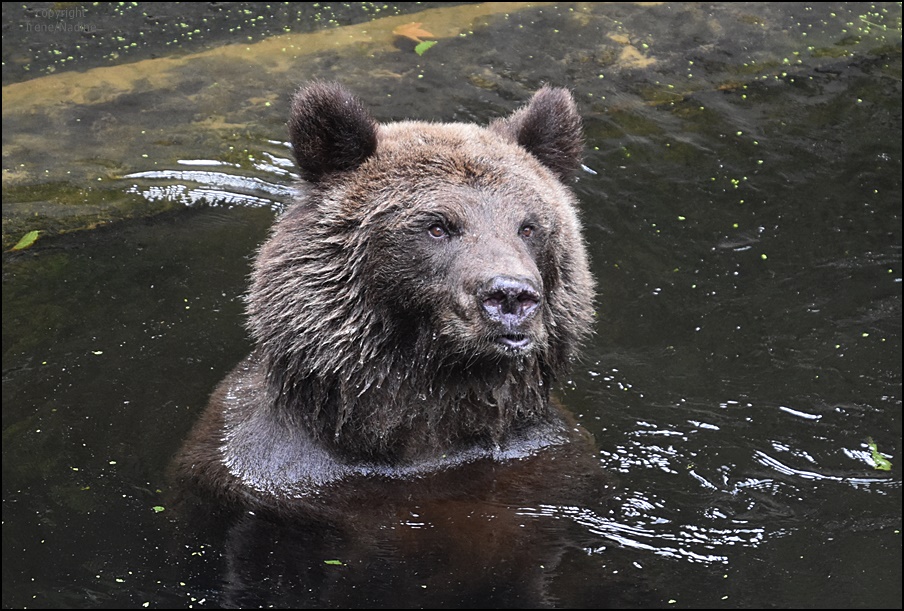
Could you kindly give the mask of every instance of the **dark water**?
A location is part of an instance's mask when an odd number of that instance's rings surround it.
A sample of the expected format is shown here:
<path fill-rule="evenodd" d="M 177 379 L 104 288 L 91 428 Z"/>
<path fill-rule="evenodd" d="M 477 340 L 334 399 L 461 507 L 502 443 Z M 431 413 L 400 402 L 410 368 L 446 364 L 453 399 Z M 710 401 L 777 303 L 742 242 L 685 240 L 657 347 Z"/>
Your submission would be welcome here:
<path fill-rule="evenodd" d="M 11 80 L 44 93 L 52 61 L 7 77 L 9 33 L 24 16 L 4 10 L 4 244 L 30 229 L 48 230 L 30 250 L 3 254 L 3 607 L 437 606 L 680 607 L 901 607 L 901 3 L 715 4 L 513 6 L 508 13 L 475 17 L 419 58 L 407 42 L 316 51 L 271 71 L 193 56 L 158 85 L 152 67 L 114 98 L 7 111 Z M 617 483 L 613 497 L 598 506 L 529 505 L 509 509 L 539 534 L 536 547 L 504 551 L 502 557 L 537 558 L 539 577 L 529 593 L 512 589 L 504 565 L 483 564 L 493 531 L 506 532 L 500 517 L 480 516 L 479 537 L 446 562 L 441 538 L 410 515 L 397 523 L 420 556 L 382 547 L 379 532 L 366 541 L 340 540 L 300 525 L 274 525 L 252 518 L 194 528 L 169 510 L 165 469 L 217 383 L 248 351 L 240 303 L 251 257 L 278 210 L 292 198 L 284 128 L 288 95 L 297 83 L 312 78 L 340 78 L 368 101 L 379 119 L 415 118 L 485 122 L 518 106 L 544 81 L 573 88 L 587 126 L 587 168 L 576 185 L 599 289 L 597 333 L 558 395 L 595 438 L 599 461 Z M 114 82 L 103 61 L 71 60 L 85 84 Z M 279 24 L 296 33 L 334 27 L 305 16 L 281 14 Z M 426 12 L 405 19 L 439 31 L 462 14 Z M 162 39 L 128 61 L 172 53 Z M 498 581 L 496 590 L 474 590 L 475 571 Z M 209 35 L 212 47 L 244 38 Z M 117 15 L 95 16 L 96 24 L 111 27 Z M 882 471 L 870 443 L 892 464 Z M 258 95 L 271 104 L 244 104 Z"/>

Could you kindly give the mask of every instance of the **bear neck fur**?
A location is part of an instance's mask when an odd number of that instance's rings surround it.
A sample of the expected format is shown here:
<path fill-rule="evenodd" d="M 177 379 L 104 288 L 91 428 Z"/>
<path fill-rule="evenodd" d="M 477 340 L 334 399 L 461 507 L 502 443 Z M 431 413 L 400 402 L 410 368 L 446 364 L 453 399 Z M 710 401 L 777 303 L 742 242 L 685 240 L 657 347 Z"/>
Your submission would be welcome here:
<path fill-rule="evenodd" d="M 374 363 L 358 363 L 347 368 L 325 372 L 294 373 L 284 358 L 263 357 L 268 376 L 268 401 L 275 417 L 293 420 L 315 440 L 345 460 L 393 464 L 414 462 L 468 448 L 483 448 L 488 452 L 497 451 L 511 441 L 536 432 L 536 428 L 559 429 L 561 424 L 558 411 L 551 408 L 549 398 L 550 374 L 535 355 L 510 362 L 501 360 L 470 364 L 449 364 L 424 346 L 413 346 L 404 361 L 387 359 Z"/>

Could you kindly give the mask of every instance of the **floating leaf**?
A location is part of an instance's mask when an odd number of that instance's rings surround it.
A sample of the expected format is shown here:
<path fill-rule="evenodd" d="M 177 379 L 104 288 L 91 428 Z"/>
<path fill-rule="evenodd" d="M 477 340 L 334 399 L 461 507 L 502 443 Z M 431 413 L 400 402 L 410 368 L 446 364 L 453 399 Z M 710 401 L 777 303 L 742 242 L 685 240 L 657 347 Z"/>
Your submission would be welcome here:
<path fill-rule="evenodd" d="M 433 37 L 433 34 L 421 28 L 423 22 L 413 22 L 399 26 L 393 29 L 392 33 L 397 36 L 401 36 L 419 43 L 423 42 L 422 37 Z"/>
<path fill-rule="evenodd" d="M 874 469 L 888 471 L 892 469 L 892 463 L 880 453 L 876 444 L 871 437 L 867 439 L 867 443 L 870 449 L 872 459 L 874 463 Z"/>
<path fill-rule="evenodd" d="M 437 41 L 430 40 L 424 41 L 418 44 L 414 49 L 416 53 L 420 56 L 430 48 L 436 44 L 437 44 Z"/>
<path fill-rule="evenodd" d="M 26 249 L 32 245 L 37 239 L 40 233 L 40 230 L 34 230 L 25 234 L 18 242 L 18 243 L 11 248 L 13 251 Z"/>
<path fill-rule="evenodd" d="M 325 560 L 324 563 L 328 565 L 341 566 L 345 566 L 345 565 L 342 561 L 338 560 Z"/>
<path fill-rule="evenodd" d="M 157 513 L 159 513 L 165 511 L 165 508 L 162 506 L 153 506 L 152 509 Z"/>

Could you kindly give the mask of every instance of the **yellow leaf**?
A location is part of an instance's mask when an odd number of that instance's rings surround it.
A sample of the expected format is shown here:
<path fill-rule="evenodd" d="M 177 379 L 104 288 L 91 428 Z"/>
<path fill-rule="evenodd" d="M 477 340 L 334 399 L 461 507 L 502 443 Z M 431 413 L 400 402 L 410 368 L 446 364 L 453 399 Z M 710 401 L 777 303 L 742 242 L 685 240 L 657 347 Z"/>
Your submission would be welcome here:
<path fill-rule="evenodd" d="M 402 36 L 419 43 L 423 42 L 422 37 L 435 37 L 432 33 L 421 28 L 423 22 L 414 22 L 399 26 L 393 29 L 392 33 L 397 36 Z"/>

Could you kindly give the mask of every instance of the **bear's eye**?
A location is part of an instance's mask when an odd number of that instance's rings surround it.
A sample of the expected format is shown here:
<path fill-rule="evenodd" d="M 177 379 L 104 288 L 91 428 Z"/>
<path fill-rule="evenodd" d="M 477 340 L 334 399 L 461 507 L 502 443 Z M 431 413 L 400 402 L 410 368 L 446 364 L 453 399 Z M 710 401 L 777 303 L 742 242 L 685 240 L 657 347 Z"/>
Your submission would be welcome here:
<path fill-rule="evenodd" d="M 533 236 L 536 231 L 534 226 L 529 224 L 525 224 L 527 225 L 522 226 L 519 232 L 520 236 L 525 238 L 529 238 Z"/>
<path fill-rule="evenodd" d="M 427 229 L 428 233 L 432 238 L 439 239 L 446 237 L 448 235 L 448 231 L 445 226 L 439 223 L 434 223 Z"/>

